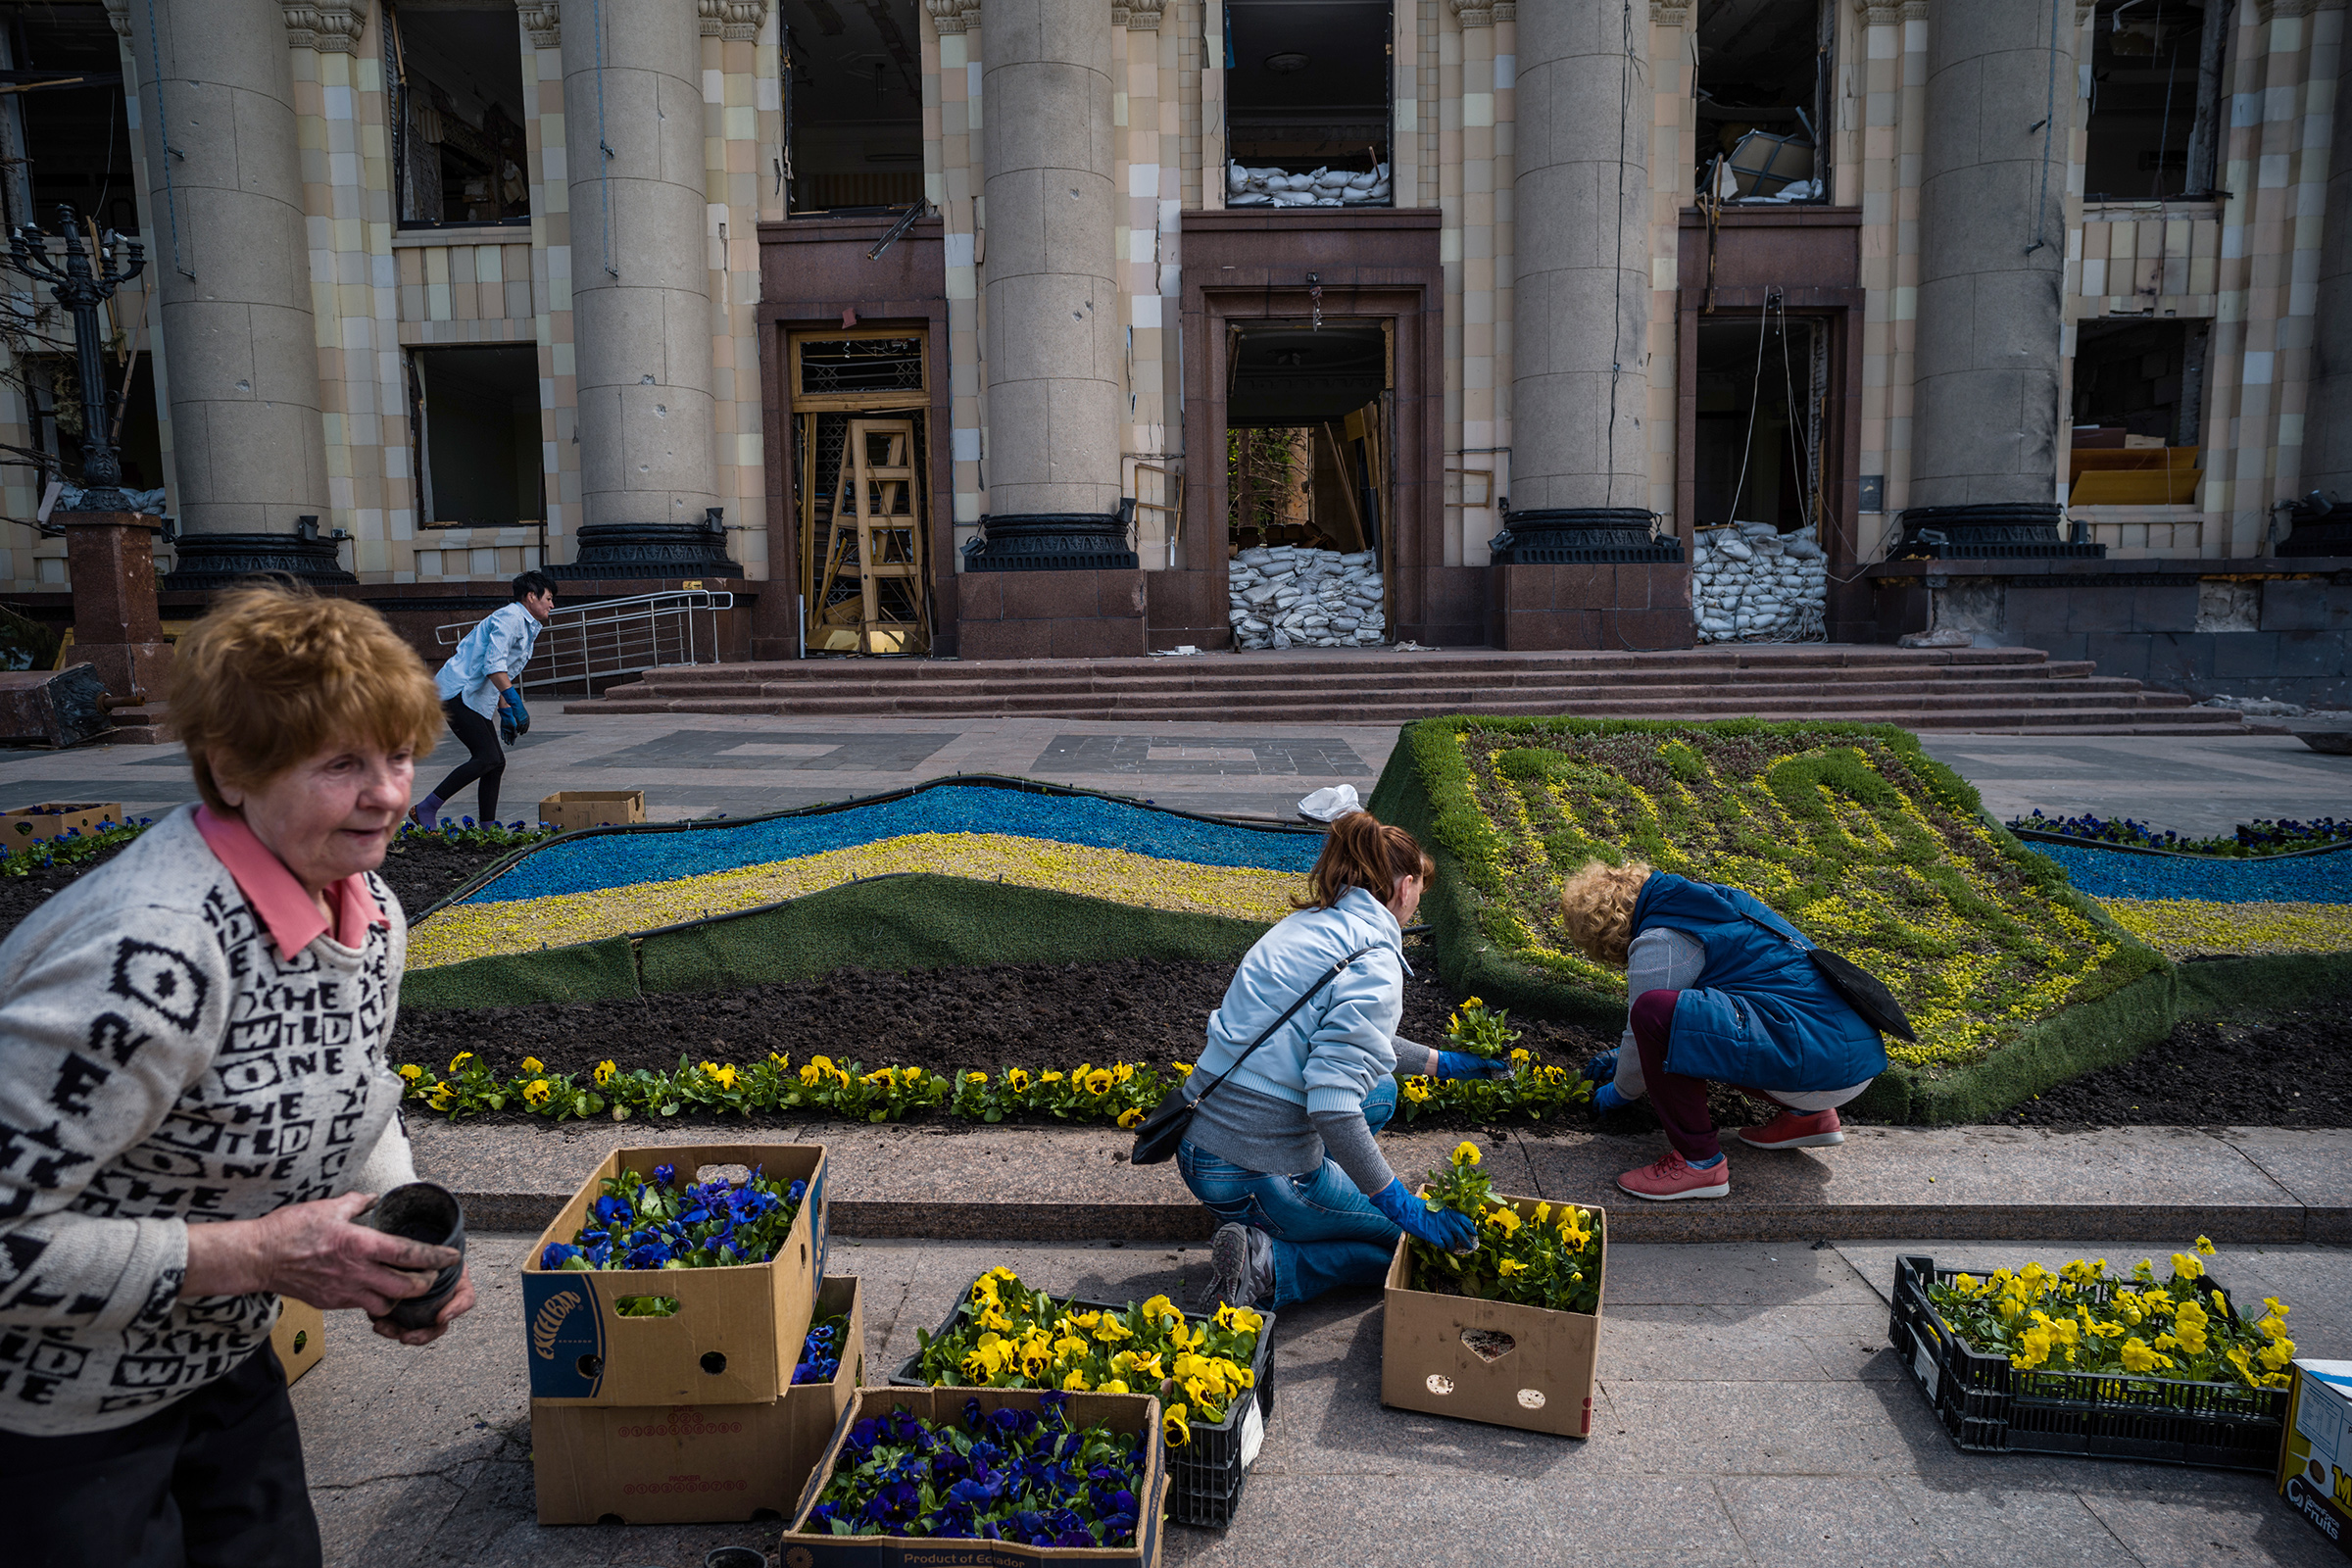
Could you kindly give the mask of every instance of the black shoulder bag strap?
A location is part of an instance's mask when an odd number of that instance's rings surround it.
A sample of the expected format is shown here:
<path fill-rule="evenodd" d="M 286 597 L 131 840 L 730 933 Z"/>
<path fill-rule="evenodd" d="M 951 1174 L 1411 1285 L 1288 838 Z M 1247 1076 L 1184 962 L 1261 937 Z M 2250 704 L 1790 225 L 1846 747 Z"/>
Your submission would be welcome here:
<path fill-rule="evenodd" d="M 1229 1068 L 1209 1080 L 1197 1096 L 1187 1096 L 1185 1084 L 1172 1087 L 1144 1121 L 1138 1126 L 1130 1160 L 1137 1165 L 1160 1163 L 1174 1156 L 1198 1106 L 1274 1034 L 1280 1030 L 1324 985 L 1373 949 L 1369 946 L 1356 950 L 1325 971 L 1244 1050 Z"/>
<path fill-rule="evenodd" d="M 1916 1043 L 1916 1035 L 1897 999 L 1882 981 L 1845 957 L 1814 944 L 1805 949 L 1811 962 L 1828 986 L 1875 1030 Z M 1786 935 L 1755 916 L 1741 911 L 1742 917 L 1786 940 Z"/>

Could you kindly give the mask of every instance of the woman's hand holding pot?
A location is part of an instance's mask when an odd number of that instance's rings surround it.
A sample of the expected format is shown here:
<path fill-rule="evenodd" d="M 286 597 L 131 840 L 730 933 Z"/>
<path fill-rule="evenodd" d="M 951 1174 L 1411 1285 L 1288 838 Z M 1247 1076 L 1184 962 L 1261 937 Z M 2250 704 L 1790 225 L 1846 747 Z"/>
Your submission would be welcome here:
<path fill-rule="evenodd" d="M 353 1223 L 375 1200 L 373 1194 L 354 1193 L 330 1200 L 286 1205 L 257 1220 L 189 1224 L 187 1262 L 180 1292 L 182 1297 L 233 1296 L 261 1292 L 290 1295 L 322 1309 L 358 1308 L 380 1318 L 397 1302 L 432 1290 L 438 1272 L 462 1258 L 457 1250 L 393 1236 Z M 443 1322 L 470 1303 L 470 1286 L 461 1286 Z"/>
<path fill-rule="evenodd" d="M 1427 1244 L 1457 1254 L 1474 1251 L 1478 1245 L 1476 1229 L 1469 1217 L 1453 1209 L 1431 1209 L 1425 1200 L 1408 1190 L 1401 1178 L 1396 1178 L 1369 1200 L 1404 1232 Z"/>

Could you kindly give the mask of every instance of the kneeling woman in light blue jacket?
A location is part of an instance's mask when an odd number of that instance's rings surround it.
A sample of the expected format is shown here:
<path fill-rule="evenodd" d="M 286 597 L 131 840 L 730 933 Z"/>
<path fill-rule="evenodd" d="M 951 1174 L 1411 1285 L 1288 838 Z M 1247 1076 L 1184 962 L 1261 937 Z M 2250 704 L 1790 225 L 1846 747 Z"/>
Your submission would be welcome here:
<path fill-rule="evenodd" d="M 1398 1073 L 1451 1078 L 1506 1075 L 1509 1063 L 1423 1047 L 1395 1037 L 1403 1000 L 1402 927 L 1412 920 L 1433 864 L 1410 834 L 1359 811 L 1338 819 L 1310 875 L 1310 898 L 1252 946 L 1208 1023 L 1206 1045 L 1190 1083 L 1200 1103 L 1176 1157 L 1183 1180 L 1217 1219 L 1208 1299 L 1282 1309 L 1341 1285 L 1374 1285 L 1384 1277 L 1400 1229 L 1438 1247 L 1466 1250 L 1476 1242 L 1470 1221 L 1454 1211 L 1431 1212 L 1391 1170 L 1372 1137 L 1396 1112 Z M 1236 1069 L 1243 1053 L 1312 985 L 1314 994 Z M 1199 1094 L 1222 1074 L 1231 1075 L 1203 1099 Z"/>

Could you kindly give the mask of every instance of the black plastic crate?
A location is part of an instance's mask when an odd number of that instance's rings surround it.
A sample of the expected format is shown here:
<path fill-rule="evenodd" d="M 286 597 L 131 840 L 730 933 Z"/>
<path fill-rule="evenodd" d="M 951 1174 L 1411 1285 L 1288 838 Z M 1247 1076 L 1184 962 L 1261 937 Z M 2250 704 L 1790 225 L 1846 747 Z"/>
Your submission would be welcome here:
<path fill-rule="evenodd" d="M 2017 1370 L 2004 1355 L 1977 1353 L 1943 1325 L 1926 1293 L 1931 1284 L 1952 1282 L 1960 1270 L 1936 1268 L 1931 1257 L 1911 1255 L 1896 1260 L 1889 1341 L 1959 1448 L 1975 1452 L 2042 1452 L 2273 1473 L 2282 1445 L 2289 1391 L 2104 1374 Z M 2113 1282 L 2088 1287 L 2093 1299 L 2104 1299 Z M 2227 1290 L 2208 1276 L 2203 1285 L 2233 1302 Z"/>
<path fill-rule="evenodd" d="M 1239 1502 L 1245 1472 L 1245 1455 L 1253 1423 L 1260 1438 L 1272 1415 L 1274 1367 L 1271 1351 L 1276 1313 L 1265 1311 L 1251 1364 L 1253 1400 L 1237 1400 L 1218 1423 L 1188 1422 L 1192 1440 L 1183 1446 L 1165 1450 L 1170 1483 L 1167 1498 L 1168 1518 L 1179 1524 L 1223 1528 L 1230 1524 Z M 929 1387 L 919 1374 L 920 1353 L 904 1360 L 889 1378 L 891 1387 Z M 932 1334 L 935 1340 L 951 1333 L 970 1297 L 968 1286 Z M 1062 1303 L 1078 1310 L 1125 1311 L 1128 1304 L 1073 1298 Z M 1210 1314 L 1185 1312 L 1188 1320 L 1204 1321 Z M 1160 1390 L 1164 1407 L 1167 1385 Z M 1250 1420 L 1254 1403 L 1255 1423 Z"/>

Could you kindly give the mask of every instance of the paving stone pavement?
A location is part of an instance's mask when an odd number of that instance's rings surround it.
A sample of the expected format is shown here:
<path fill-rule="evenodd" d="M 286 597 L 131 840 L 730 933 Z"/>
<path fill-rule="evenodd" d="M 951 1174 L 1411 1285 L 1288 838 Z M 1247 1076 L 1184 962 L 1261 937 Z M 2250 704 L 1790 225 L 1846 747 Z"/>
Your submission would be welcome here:
<path fill-rule="evenodd" d="M 566 714 L 547 707 L 510 757 L 499 814 L 509 820 L 529 815 L 543 797 L 563 789 L 644 788 L 652 820 L 753 814 L 883 792 L 956 771 L 1017 774 L 1144 798 L 1190 811 L 1290 818 L 1300 796 L 1328 784 L 1349 783 L 1368 796 L 1396 742 L 1396 726 L 1266 726 L 1238 713 L 1232 724 L 1076 721 L 1049 717 L 794 719 L 772 715 Z M 2031 811 L 2126 815 L 2185 832 L 2224 832 L 2247 818 L 2341 815 L 2352 762 L 2312 753 L 2291 736 L 2093 737 L 1973 736 L 1940 732 L 1922 737 L 1927 750 L 1981 786 L 1988 808 L 2004 818 Z M 95 745 L 67 752 L 0 751 L 0 810 L 50 800 L 118 800 L 133 814 L 154 815 L 196 796 L 178 747 Z M 465 756 L 447 735 L 417 772 L 420 795 Z M 466 792 L 456 809 L 472 813 L 476 797 Z"/>
<path fill-rule="evenodd" d="M 1340 1292 L 1282 1316 L 1274 1415 L 1231 1531 L 1168 1530 L 1164 1562 L 1258 1568 L 1595 1563 L 1611 1568 L 1825 1564 L 1912 1565 L 2009 1563 L 2129 1568 L 2220 1563 L 2318 1568 L 2342 1558 L 2277 1500 L 2263 1477 L 2116 1462 L 1960 1454 L 1886 1347 L 1887 1247 L 1619 1245 L 1610 1258 L 1593 1438 L 1579 1442 L 1386 1409 L 1378 1403 L 1381 1317 L 1376 1292 Z M 330 1316 L 326 1356 L 294 1390 L 329 1563 L 352 1567 L 690 1568 L 720 1544 L 777 1548 L 777 1525 L 539 1528 L 534 1522 L 517 1265 L 526 1238 L 476 1236 L 470 1250 L 483 1305 L 435 1348 L 412 1351 L 372 1337 L 353 1313 Z M 909 1353 L 975 1274 L 1002 1261 L 1048 1290 L 1123 1299 L 1185 1288 L 1206 1268 L 1202 1249 L 837 1241 L 831 1267 L 863 1280 L 869 1381 Z M 2224 1250 L 2212 1265 L 2224 1278 L 2289 1282 L 2304 1354 L 2352 1355 L 2341 1303 L 2352 1295 L 2352 1251 L 2321 1248 Z"/>

